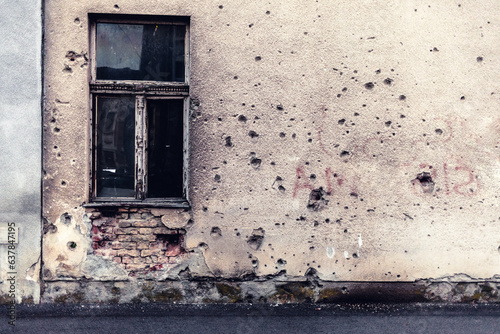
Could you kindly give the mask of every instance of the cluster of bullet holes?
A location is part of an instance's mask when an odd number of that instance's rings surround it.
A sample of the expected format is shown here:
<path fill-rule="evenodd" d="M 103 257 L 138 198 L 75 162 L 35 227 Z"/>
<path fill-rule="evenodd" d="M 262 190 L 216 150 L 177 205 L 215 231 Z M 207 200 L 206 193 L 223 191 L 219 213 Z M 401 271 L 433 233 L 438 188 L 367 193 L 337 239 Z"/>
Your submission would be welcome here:
<path fill-rule="evenodd" d="M 62 223 L 67 224 L 71 224 L 72 218 L 72 216 L 67 213 L 63 213 L 65 214 L 61 215 L 60 220 Z"/>
<path fill-rule="evenodd" d="M 265 235 L 265 230 L 261 228 L 259 228 L 253 230 L 252 234 L 248 237 L 247 242 L 250 248 L 254 250 L 258 250 L 261 246 Z"/>
<path fill-rule="evenodd" d="M 75 250 L 77 246 L 76 242 L 72 241 L 71 241 L 67 243 L 67 247 L 71 250 Z"/>
<path fill-rule="evenodd" d="M 313 211 L 318 211 L 322 208 L 328 205 L 328 201 L 325 197 L 328 193 L 321 187 L 317 189 L 313 189 L 310 194 L 309 199 L 307 206 L 307 208 Z"/>
<path fill-rule="evenodd" d="M 421 186 L 423 192 L 426 193 L 433 193 L 435 184 L 429 172 L 424 172 L 417 174 L 417 177 L 411 182 L 416 185 L 417 181 Z"/>
<path fill-rule="evenodd" d="M 283 193 L 287 190 L 286 189 L 282 184 L 283 179 L 279 176 L 278 175 L 273 183 L 272 188 L 275 189 L 275 184 L 279 185 L 278 186 L 277 188 L 279 192 Z"/>
<path fill-rule="evenodd" d="M 253 131 L 249 131 L 248 135 L 252 138 L 260 137 L 259 136 L 259 134 L 252 130 Z"/>
<path fill-rule="evenodd" d="M 221 229 L 218 227 L 212 227 L 210 235 L 213 237 L 220 237 L 222 236 Z"/>
<path fill-rule="evenodd" d="M 262 161 L 261 159 L 257 158 L 255 152 L 251 152 L 250 155 L 250 165 L 255 169 L 256 169 L 260 168 Z"/>

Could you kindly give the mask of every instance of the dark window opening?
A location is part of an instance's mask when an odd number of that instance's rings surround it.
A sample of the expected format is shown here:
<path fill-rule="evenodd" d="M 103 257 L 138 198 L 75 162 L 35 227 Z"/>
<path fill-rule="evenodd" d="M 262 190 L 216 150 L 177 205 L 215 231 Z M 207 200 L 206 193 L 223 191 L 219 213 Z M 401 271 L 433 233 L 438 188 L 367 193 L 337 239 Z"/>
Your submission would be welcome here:
<path fill-rule="evenodd" d="M 189 17 L 176 17 L 91 14 L 91 73 L 90 90 L 92 102 L 93 135 L 91 199 L 94 203 L 89 205 L 139 205 L 188 207 L 187 196 L 187 117 L 186 108 L 189 92 L 188 78 L 189 58 Z"/>

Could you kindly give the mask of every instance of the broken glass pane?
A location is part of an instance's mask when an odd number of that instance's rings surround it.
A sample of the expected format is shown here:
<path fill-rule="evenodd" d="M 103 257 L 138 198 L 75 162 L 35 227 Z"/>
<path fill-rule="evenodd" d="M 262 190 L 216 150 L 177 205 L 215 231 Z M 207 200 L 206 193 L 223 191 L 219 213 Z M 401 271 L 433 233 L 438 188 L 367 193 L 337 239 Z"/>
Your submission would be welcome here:
<path fill-rule="evenodd" d="M 97 192 L 97 197 L 135 197 L 135 98 L 131 96 L 111 97 L 106 97 L 100 96 L 97 100 L 96 131 L 97 143 L 96 150 L 97 176 L 96 174 Z"/>
<path fill-rule="evenodd" d="M 150 100 L 147 102 L 148 132 L 148 197 L 152 198 L 183 197 L 183 99 L 165 99 L 163 100 Z"/>
<path fill-rule="evenodd" d="M 135 80 L 185 82 L 185 38 L 186 26 L 182 25 L 131 24 L 97 23 L 96 49 L 97 79 L 106 80 Z"/>

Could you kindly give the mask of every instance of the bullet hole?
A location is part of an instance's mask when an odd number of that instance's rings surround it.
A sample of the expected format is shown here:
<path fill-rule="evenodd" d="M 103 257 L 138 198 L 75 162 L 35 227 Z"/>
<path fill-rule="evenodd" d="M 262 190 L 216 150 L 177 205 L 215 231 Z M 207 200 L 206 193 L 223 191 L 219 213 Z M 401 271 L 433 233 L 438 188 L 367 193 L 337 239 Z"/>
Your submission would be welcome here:
<path fill-rule="evenodd" d="M 210 234 L 213 237 L 220 237 L 222 236 L 221 229 L 218 227 L 212 227 Z"/>
<path fill-rule="evenodd" d="M 406 96 L 404 95 L 400 95 L 399 98 L 399 100 L 406 100 Z"/>
<path fill-rule="evenodd" d="M 252 157 L 250 161 L 251 166 L 255 169 L 257 169 L 261 166 L 262 160 L 256 157 Z"/>
<path fill-rule="evenodd" d="M 465 100 L 465 96 L 461 96 L 460 100 Z"/>
<path fill-rule="evenodd" d="M 208 208 L 204 206 L 203 209 L 202 207 L 203 212 L 207 212 L 208 210 Z"/>
<path fill-rule="evenodd" d="M 482 62 L 483 61 L 483 57 L 480 56 L 476 58 L 477 62 Z"/>
<path fill-rule="evenodd" d="M 433 52 L 439 52 L 439 50 L 435 47 L 431 50 L 429 51 L 431 52 L 435 51 Z"/>
<path fill-rule="evenodd" d="M 296 138 L 296 134 L 294 132 L 292 135 L 293 140 L 294 139 Z"/>
<path fill-rule="evenodd" d="M 253 266 L 253 267 L 257 267 L 258 265 L 258 260 L 257 259 L 253 259 L 251 262 Z"/>
<path fill-rule="evenodd" d="M 63 180 L 61 183 L 61 186 L 65 187 L 67 184 L 67 182 Z"/>
<path fill-rule="evenodd" d="M 425 172 L 417 174 L 417 177 L 411 182 L 414 184 L 417 182 L 419 182 L 421 186 L 424 193 L 433 193 L 435 184 L 429 172 Z"/>
<path fill-rule="evenodd" d="M 114 8 L 115 10 L 119 10 L 121 8 L 116 4 L 115 3 Z"/>
<path fill-rule="evenodd" d="M 339 125 L 343 125 L 344 124 L 346 120 L 344 119 L 340 119 L 338 122 Z"/>
<path fill-rule="evenodd" d="M 387 121 L 386 123 L 385 121 L 385 126 L 390 127 L 390 125 L 393 123 L 391 121 Z"/>
<path fill-rule="evenodd" d="M 276 106 L 277 110 L 281 110 L 280 111 L 284 110 L 284 109 L 283 105 L 279 104 Z"/>
<path fill-rule="evenodd" d="M 72 217 L 71 214 L 70 216 L 67 212 L 62 215 L 61 214 L 60 220 L 62 223 L 67 224 L 71 224 Z"/>
<path fill-rule="evenodd" d="M 219 5 L 218 7 L 219 9 L 223 9 L 223 5 Z"/>
<path fill-rule="evenodd" d="M 285 186 L 284 188 L 281 184 L 278 188 L 279 191 L 281 192 L 285 192 L 286 188 L 285 190 Z"/>
<path fill-rule="evenodd" d="M 311 180 L 315 180 L 316 179 L 316 175 L 315 174 L 311 174 L 310 177 Z"/>
<path fill-rule="evenodd" d="M 384 84 L 389 85 L 391 85 L 393 81 L 393 79 L 387 78 L 384 80 Z"/>
<path fill-rule="evenodd" d="M 217 182 L 219 182 L 220 184 L 221 180 L 221 176 L 217 174 L 214 176 L 214 181 Z"/>
<path fill-rule="evenodd" d="M 344 87 L 342 90 L 342 92 L 346 92 L 347 91 L 347 87 Z"/>
<path fill-rule="evenodd" d="M 251 249 L 256 250 L 258 250 L 261 246 L 265 235 L 265 231 L 261 228 L 257 228 L 259 229 L 254 229 L 251 236 L 247 239 L 247 243 Z"/>
<path fill-rule="evenodd" d="M 279 137 L 281 138 L 283 138 L 287 135 L 283 132 L 280 132 Z"/>
<path fill-rule="evenodd" d="M 66 64 L 63 70 L 64 73 L 72 73 L 72 69 L 67 65 Z"/>
<path fill-rule="evenodd" d="M 54 128 L 54 132 L 58 133 L 59 131 L 60 133 L 60 128 L 56 127 Z"/>
<path fill-rule="evenodd" d="M 356 112 L 352 115 L 357 116 L 361 115 L 357 112 Z"/>
<path fill-rule="evenodd" d="M 247 120 L 247 119 L 244 115 L 240 115 L 238 118 L 238 121 L 242 122 L 246 122 Z"/>
<path fill-rule="evenodd" d="M 406 116 L 402 114 L 401 113 L 400 118 L 406 118 Z"/>
<path fill-rule="evenodd" d="M 435 133 L 439 135 L 442 135 L 443 131 L 444 130 L 439 129 L 435 129 Z"/>
<path fill-rule="evenodd" d="M 248 135 L 252 138 L 260 137 L 259 136 L 259 134 L 252 130 L 253 131 L 249 131 Z"/>
<path fill-rule="evenodd" d="M 227 136 L 225 139 L 225 143 L 226 141 L 225 146 L 228 147 L 233 147 L 233 145 L 231 141 L 231 136 Z"/>
<path fill-rule="evenodd" d="M 67 243 L 67 247 L 71 250 L 74 250 L 77 246 L 77 244 L 73 241 L 71 241 Z"/>
<path fill-rule="evenodd" d="M 307 208 L 313 211 L 318 211 L 322 208 L 328 205 L 328 200 L 324 198 L 327 194 L 326 190 L 325 192 L 321 186 L 320 188 L 312 190 L 309 196 L 309 200 L 307 206 Z"/>
<path fill-rule="evenodd" d="M 343 151 L 340 153 L 340 157 L 345 157 L 351 154 L 350 153 L 349 151 Z"/>
<path fill-rule="evenodd" d="M 271 12 L 270 11 L 266 11 L 266 13 L 268 16 Z"/>
<path fill-rule="evenodd" d="M 367 82 L 369 83 L 365 83 L 364 86 L 366 89 L 370 90 L 374 88 L 374 83 L 372 82 Z"/>
<path fill-rule="evenodd" d="M 80 23 L 80 19 L 77 17 L 76 19 L 75 17 L 74 24 L 79 25 Z"/>
<path fill-rule="evenodd" d="M 256 56 L 255 59 L 255 61 L 261 61 L 262 59 L 262 57 L 260 56 Z"/>
<path fill-rule="evenodd" d="M 357 253 L 353 253 L 352 256 L 354 258 L 358 258 L 358 254 Z"/>
<path fill-rule="evenodd" d="M 380 74 L 381 72 L 381 70 L 379 69 L 375 71 L 376 74 Z"/>
<path fill-rule="evenodd" d="M 344 229 L 344 233 L 348 233 L 348 230 L 346 229 Z"/>
<path fill-rule="evenodd" d="M 319 226 L 319 222 L 318 221 L 314 221 L 313 224 L 314 228 L 315 227 Z"/>
<path fill-rule="evenodd" d="M 284 265 L 288 263 L 284 260 L 280 258 L 280 259 L 277 260 L 277 264 L 280 265 Z"/>

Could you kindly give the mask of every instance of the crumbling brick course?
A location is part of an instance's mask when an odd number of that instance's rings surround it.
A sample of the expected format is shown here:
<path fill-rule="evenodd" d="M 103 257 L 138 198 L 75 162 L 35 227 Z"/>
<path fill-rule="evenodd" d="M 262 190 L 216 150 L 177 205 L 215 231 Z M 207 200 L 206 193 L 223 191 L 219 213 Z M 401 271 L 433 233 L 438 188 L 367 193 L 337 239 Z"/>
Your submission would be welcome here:
<path fill-rule="evenodd" d="M 115 262 L 124 265 L 130 276 L 139 277 L 153 271 L 157 271 L 166 268 L 166 264 L 177 263 L 177 258 L 185 252 L 182 245 L 184 230 L 170 229 L 162 224 L 159 217 L 153 218 L 150 213 L 141 211 L 126 211 L 121 208 L 117 210 L 122 214 L 111 218 L 92 212 L 90 216 L 92 222 L 91 235 L 94 255 L 110 258 Z"/>

